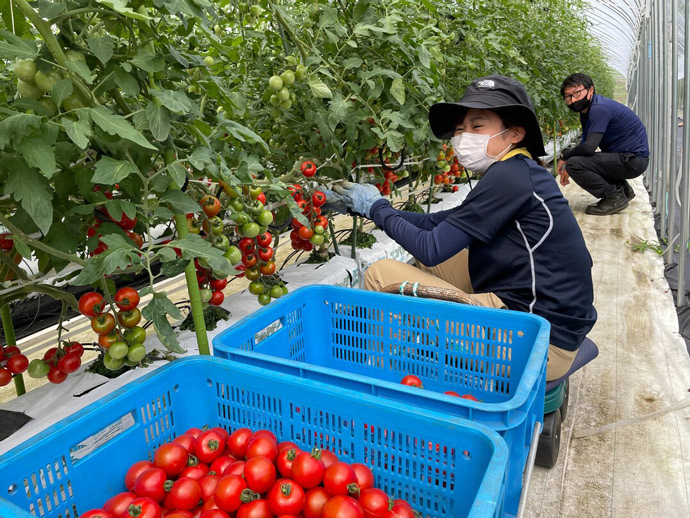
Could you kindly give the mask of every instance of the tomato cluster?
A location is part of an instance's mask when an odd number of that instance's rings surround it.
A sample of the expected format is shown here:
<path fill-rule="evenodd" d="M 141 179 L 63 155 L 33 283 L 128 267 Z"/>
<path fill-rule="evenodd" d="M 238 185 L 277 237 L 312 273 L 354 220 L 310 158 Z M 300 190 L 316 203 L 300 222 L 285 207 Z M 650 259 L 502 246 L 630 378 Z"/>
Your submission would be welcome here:
<path fill-rule="evenodd" d="M 9 384 L 15 374 L 20 374 L 26 371 L 29 366 L 28 358 L 23 354 L 17 346 L 0 346 L 0 387 Z"/>
<path fill-rule="evenodd" d="M 28 375 L 34 378 L 42 378 L 47 376 L 48 380 L 54 384 L 59 384 L 65 381 L 69 374 L 77 371 L 81 365 L 84 352 L 84 348 L 80 342 L 66 342 L 47 350 L 42 359 L 36 359 L 32 360 L 28 367 Z"/>
<path fill-rule="evenodd" d="M 101 508 L 88 510 L 79 518 L 376 518 L 414 518 L 415 512 L 405 500 L 393 499 L 382 490 L 374 487 L 374 475 L 366 464 L 341 462 L 332 451 L 315 449 L 304 451 L 291 441 L 279 442 L 272 432 L 265 429 L 253 431 L 248 428 L 239 428 L 230 434 L 221 427 L 207 429 L 191 428 L 171 442 L 162 445 L 155 452 L 152 461 L 142 460 L 131 465 L 124 478 L 125 491 L 113 496 Z"/>
<path fill-rule="evenodd" d="M 79 312 L 91 319 L 91 328 L 98 336 L 98 343 L 105 352 L 103 359 L 104 366 L 110 370 L 118 370 L 124 365 L 133 366 L 137 365 L 146 357 L 146 349 L 144 343 L 146 336 L 146 330 L 137 324 L 141 323 L 142 315 L 138 305 L 140 301 L 140 296 L 135 288 L 123 287 L 116 292 L 113 301 L 118 310 L 113 313 L 104 310 L 106 302 L 102 294 L 95 292 L 87 292 L 79 298 Z"/>
<path fill-rule="evenodd" d="M 220 306 L 224 300 L 224 294 L 222 290 L 227 286 L 227 278 L 218 278 L 214 276 L 212 269 L 203 266 L 197 258 L 194 262 L 196 270 L 197 281 L 199 285 L 200 293 L 202 304 L 207 304 L 216 306 Z"/>
<path fill-rule="evenodd" d="M 96 212 L 94 220 L 87 229 L 86 234 L 88 239 L 98 238 L 97 244 L 94 249 L 90 252 L 90 256 L 98 255 L 106 251 L 108 246 L 99 239 L 103 236 L 98 229 L 102 223 L 109 221 L 118 225 L 134 243 L 136 247 L 142 249 L 144 242 L 141 234 L 133 230 L 138 221 L 136 217 L 130 218 L 123 212 L 118 220 L 108 213 L 102 214 Z M 108 199 L 112 199 L 112 192 L 107 190 L 103 193 Z M 100 191 L 100 185 L 96 185 L 93 190 Z"/>
<path fill-rule="evenodd" d="M 434 185 L 445 185 L 452 184 L 456 178 L 460 177 L 464 171 L 464 169 L 459 163 L 457 158 L 454 154 L 453 147 L 446 144 L 443 145 L 443 150 L 438 153 L 436 164 L 441 171 L 434 176 Z"/>
<path fill-rule="evenodd" d="M 274 75 L 268 80 L 270 94 L 269 101 L 272 106 L 281 108 L 288 111 L 297 97 L 288 87 L 292 85 L 296 79 L 300 81 L 304 80 L 307 72 L 306 66 L 299 64 L 294 71 L 289 68 L 285 70 L 279 75 Z"/>
<path fill-rule="evenodd" d="M 375 147 L 368 150 L 364 155 L 363 160 L 370 163 L 374 161 L 378 164 L 383 158 L 382 169 L 378 171 L 373 167 L 368 167 L 367 170 L 370 174 L 375 174 L 380 181 L 374 184 L 382 195 L 387 196 L 391 194 L 393 186 L 399 179 L 409 177 L 409 172 L 405 169 L 399 171 L 391 168 L 390 163 L 397 164 L 400 160 L 400 153 L 394 153 L 387 149 L 381 151 L 379 147 Z M 354 162 L 353 166 L 358 165 Z"/>
<path fill-rule="evenodd" d="M 407 386 L 418 388 L 424 388 L 422 381 L 417 375 L 408 374 L 401 379 L 400 383 Z M 474 401 L 480 401 L 469 393 L 467 394 L 461 395 L 454 391 L 449 390 L 444 392 L 444 394 L 462 398 Z"/>
<path fill-rule="evenodd" d="M 287 188 L 308 222 L 307 226 L 293 216 L 291 223 L 292 230 L 290 234 L 291 245 L 294 250 L 312 251 L 314 247 L 322 246 L 330 240 L 327 231 L 328 226 L 328 219 L 322 212 L 321 208 L 326 202 L 326 195 L 320 190 L 297 184 L 293 184 Z M 303 173 L 313 166 L 313 162 L 303 162 L 302 167 Z"/>

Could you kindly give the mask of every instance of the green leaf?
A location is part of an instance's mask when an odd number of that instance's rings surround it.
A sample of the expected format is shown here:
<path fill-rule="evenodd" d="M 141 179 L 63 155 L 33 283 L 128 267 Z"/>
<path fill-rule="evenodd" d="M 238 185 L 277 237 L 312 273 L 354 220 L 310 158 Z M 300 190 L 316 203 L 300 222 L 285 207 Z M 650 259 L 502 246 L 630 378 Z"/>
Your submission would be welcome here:
<path fill-rule="evenodd" d="M 0 30 L 0 35 L 5 41 L 0 40 L 0 58 L 11 60 L 19 58 L 24 59 L 29 58 L 34 59 L 38 54 L 38 48 L 37 43 L 33 40 L 27 39 L 23 39 L 5 30 Z"/>
<path fill-rule="evenodd" d="M 105 202 L 105 207 L 108 213 L 113 219 L 119 221 L 122 217 L 123 212 L 128 218 L 133 219 L 136 217 L 136 205 L 129 201 L 117 199 L 112 199 Z"/>
<path fill-rule="evenodd" d="M 49 0 L 39 0 L 38 4 L 39 6 L 39 13 L 41 17 L 48 19 L 55 17 L 67 10 L 67 4 L 64 2 L 56 2 Z"/>
<path fill-rule="evenodd" d="M 185 114 L 193 111 L 197 111 L 195 105 L 183 91 L 159 90 L 150 90 L 150 93 L 164 106 L 174 113 Z"/>
<path fill-rule="evenodd" d="M 14 0 L 0 0 L 0 14 L 6 27 L 14 30 L 14 34 L 30 38 L 34 38 L 31 34 L 31 28 L 23 12 L 15 6 L 12 10 L 10 7 L 10 3 Z"/>
<path fill-rule="evenodd" d="M 137 167 L 129 161 L 117 160 L 106 156 L 101 158 L 95 165 L 95 173 L 92 179 L 92 183 L 100 183 L 110 185 L 117 183 L 127 177 L 138 172 Z"/>
<path fill-rule="evenodd" d="M 187 176 L 187 172 L 185 168 L 181 163 L 177 162 L 173 162 L 167 166 L 167 172 L 168 174 L 176 185 L 181 188 L 184 184 L 186 180 Z"/>
<path fill-rule="evenodd" d="M 257 143 L 261 145 L 264 149 L 268 150 L 268 146 L 260 136 L 250 129 L 232 120 L 224 120 L 219 127 L 225 130 L 238 140 L 242 142 Z"/>
<path fill-rule="evenodd" d="M 315 77 L 309 79 L 309 86 L 314 96 L 318 98 L 332 98 L 332 92 L 325 83 L 319 79 Z"/>
<path fill-rule="evenodd" d="M 160 274 L 166 278 L 172 278 L 183 273 L 185 269 L 189 262 L 181 259 L 169 262 L 165 262 L 161 265 Z"/>
<path fill-rule="evenodd" d="M 71 80 L 67 79 L 62 79 L 54 85 L 51 95 L 52 99 L 59 107 L 67 97 L 72 94 L 73 90 L 73 86 Z"/>
<path fill-rule="evenodd" d="M 390 91 L 394 98 L 403 106 L 405 102 L 405 87 L 402 78 L 395 78 L 392 82 L 391 86 Z"/>
<path fill-rule="evenodd" d="M 342 65 L 345 70 L 352 68 L 358 68 L 362 66 L 363 62 L 363 60 L 357 57 L 353 57 L 347 59 L 343 61 Z"/>
<path fill-rule="evenodd" d="M 142 21 L 148 21 L 152 19 L 149 16 L 138 13 L 134 11 L 126 5 L 130 2 L 127 0 L 97 0 L 97 2 L 110 8 L 116 11 L 124 16 L 134 19 Z"/>
<path fill-rule="evenodd" d="M 39 128 L 42 121 L 42 117 L 30 114 L 17 114 L 0 121 L 0 150 L 12 142 L 17 146 L 24 137 L 28 136 L 35 130 Z"/>
<path fill-rule="evenodd" d="M 89 48 L 99 60 L 101 63 L 106 64 L 112 57 L 114 53 L 115 44 L 112 38 L 108 37 L 93 37 L 86 40 Z"/>
<path fill-rule="evenodd" d="M 163 57 L 151 53 L 140 48 L 135 57 L 130 60 L 132 64 L 145 71 L 151 73 L 161 72 L 165 66 L 165 61 Z"/>
<path fill-rule="evenodd" d="M 134 97 L 138 96 L 139 90 L 139 84 L 136 79 L 122 68 L 118 67 L 119 68 L 115 68 L 113 73 L 115 81 L 118 86 L 123 92 L 129 96 Z"/>
<path fill-rule="evenodd" d="M 421 64 L 426 68 L 430 68 L 431 62 L 431 55 L 427 49 L 423 44 L 418 47 L 418 56 Z"/>
<path fill-rule="evenodd" d="M 337 94 L 334 100 L 329 105 L 329 120 L 332 124 L 333 129 L 338 124 L 345 121 L 349 110 L 351 110 L 353 103 L 348 100 L 343 98 L 340 94 Z"/>
<path fill-rule="evenodd" d="M 66 117 L 62 117 L 61 122 L 68 136 L 79 148 L 84 149 L 88 146 L 92 133 L 90 123 L 86 120 L 80 119 L 76 122 Z"/>
<path fill-rule="evenodd" d="M 17 148 L 22 155 L 24 159 L 29 166 L 38 168 L 47 178 L 51 178 L 56 170 L 56 161 L 55 154 L 53 150 L 53 146 L 54 142 L 48 142 L 39 136 L 26 139 L 25 138 Z"/>
<path fill-rule="evenodd" d="M 106 107 L 98 106 L 100 107 L 86 109 L 94 123 L 96 123 L 102 130 L 111 135 L 116 135 L 135 143 L 147 149 L 156 150 L 158 149 L 148 142 L 142 133 L 135 129 L 129 121 L 122 116 L 112 113 Z"/>
<path fill-rule="evenodd" d="M 179 310 L 164 294 L 155 292 L 153 297 L 147 305 L 142 310 L 142 316 L 147 320 L 153 322 L 154 328 L 159 339 L 168 350 L 179 353 L 187 352 L 180 347 L 177 337 L 168 319 L 168 315 L 171 310 L 171 306 L 175 308 L 171 316 L 177 314 L 181 318 Z"/>
<path fill-rule="evenodd" d="M 8 169 L 8 177 L 5 186 L 5 194 L 11 194 L 16 201 L 20 202 L 25 211 L 29 214 L 34 222 L 43 234 L 47 234 L 52 224 L 53 218 L 52 193 L 46 180 L 36 171 L 28 167 L 20 160 L 16 160 Z"/>
<path fill-rule="evenodd" d="M 169 205 L 172 211 L 177 214 L 195 213 L 201 210 L 200 204 L 196 202 L 187 196 L 181 191 L 177 189 L 170 189 L 160 197 L 160 203 Z"/>
<path fill-rule="evenodd" d="M 215 273 L 222 277 L 226 277 L 231 274 L 234 270 L 227 259 L 223 255 L 224 252 L 212 246 L 210 242 L 198 235 L 189 233 L 184 238 L 170 242 L 170 246 L 179 248 L 182 252 L 185 259 L 200 258 L 206 260 Z"/>
<path fill-rule="evenodd" d="M 159 141 L 163 141 L 166 140 L 170 133 L 170 123 L 171 115 L 169 110 L 164 106 L 158 106 L 154 101 L 150 101 L 146 107 L 146 114 L 149 125 L 149 128 L 154 138 Z"/>
<path fill-rule="evenodd" d="M 394 130 L 389 130 L 391 131 L 386 132 L 386 139 L 387 145 L 392 152 L 397 152 L 401 150 L 404 146 L 404 135 Z"/>
<path fill-rule="evenodd" d="M 75 72 L 88 84 L 92 84 L 94 77 L 85 62 L 79 61 L 68 61 L 66 66 Z"/>

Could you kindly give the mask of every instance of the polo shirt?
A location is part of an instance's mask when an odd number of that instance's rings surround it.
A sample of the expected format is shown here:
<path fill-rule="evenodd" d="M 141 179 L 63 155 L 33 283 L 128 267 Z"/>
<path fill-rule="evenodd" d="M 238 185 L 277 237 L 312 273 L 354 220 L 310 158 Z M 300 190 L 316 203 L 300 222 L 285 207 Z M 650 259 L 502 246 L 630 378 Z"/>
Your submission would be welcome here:
<path fill-rule="evenodd" d="M 624 105 L 599 94 L 594 94 L 587 113 L 580 113 L 580 119 L 583 130 L 582 137 L 583 143 L 589 133 L 603 133 L 599 146 L 602 152 L 613 153 L 632 153 L 641 157 L 649 157 L 648 139 L 644 124 L 632 110 Z"/>

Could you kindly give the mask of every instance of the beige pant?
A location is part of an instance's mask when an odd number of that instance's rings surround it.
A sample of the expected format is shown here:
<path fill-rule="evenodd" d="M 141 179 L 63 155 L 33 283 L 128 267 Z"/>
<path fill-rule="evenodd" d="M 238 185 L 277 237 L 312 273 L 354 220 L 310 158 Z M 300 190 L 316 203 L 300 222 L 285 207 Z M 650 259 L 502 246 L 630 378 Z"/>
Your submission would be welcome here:
<path fill-rule="evenodd" d="M 431 286 L 448 289 L 459 289 L 474 296 L 483 306 L 502 309 L 506 307 L 499 297 L 492 293 L 475 293 L 472 287 L 468 267 L 468 253 L 465 249 L 444 262 L 433 267 L 427 267 L 418 262 L 416 266 L 390 259 L 383 259 L 372 264 L 365 272 L 364 285 L 367 290 L 379 291 L 388 284 L 399 284 L 405 281 L 418 282 L 422 285 Z M 546 381 L 559 378 L 567 372 L 575 358 L 576 351 L 569 351 L 550 345 L 548 352 Z"/>

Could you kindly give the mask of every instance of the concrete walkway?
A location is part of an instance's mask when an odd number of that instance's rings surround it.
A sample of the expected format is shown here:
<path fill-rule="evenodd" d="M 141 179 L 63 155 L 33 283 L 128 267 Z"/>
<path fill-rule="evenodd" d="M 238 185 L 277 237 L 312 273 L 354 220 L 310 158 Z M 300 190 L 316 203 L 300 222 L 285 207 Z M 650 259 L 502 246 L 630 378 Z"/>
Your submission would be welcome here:
<path fill-rule="evenodd" d="M 640 177 L 632 183 L 637 195 L 628 208 L 617 215 L 601 217 L 584 215 L 585 206 L 597 201 L 573 183 L 563 189 L 582 229 L 594 262 L 593 275 L 598 322 L 589 335 L 600 349 L 599 357 L 571 378 L 569 410 L 562 429 L 561 448 L 558 464 L 551 469 L 535 468 L 528 496 L 525 516 L 531 518 L 575 517 L 580 518 L 611 517 L 615 518 L 690 517 L 690 406 L 595 435 L 576 438 L 578 432 L 620 421 L 638 418 L 664 409 L 678 402 L 690 403 L 690 360 L 683 340 L 678 333 L 678 322 L 668 285 L 663 275 L 663 261 L 654 251 L 634 252 L 625 242 L 633 239 L 657 242 L 648 195 Z"/>

